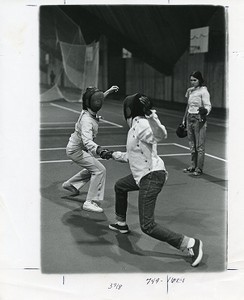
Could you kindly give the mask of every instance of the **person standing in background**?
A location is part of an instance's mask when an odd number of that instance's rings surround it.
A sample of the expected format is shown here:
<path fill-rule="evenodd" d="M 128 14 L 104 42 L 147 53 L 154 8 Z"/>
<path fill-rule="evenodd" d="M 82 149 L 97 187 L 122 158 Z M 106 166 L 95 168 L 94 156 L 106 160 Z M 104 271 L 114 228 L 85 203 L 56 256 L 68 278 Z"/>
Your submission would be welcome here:
<path fill-rule="evenodd" d="M 182 124 L 186 126 L 189 144 L 191 155 L 191 165 L 183 170 L 186 173 L 190 173 L 195 176 L 200 176 L 203 172 L 205 153 L 205 145 L 206 137 L 207 121 L 206 116 L 210 114 L 211 108 L 210 95 L 206 86 L 203 86 L 204 80 L 200 71 L 195 71 L 190 74 L 190 79 L 191 87 L 187 89 L 185 97 L 188 99 L 187 105 L 183 119 Z"/>

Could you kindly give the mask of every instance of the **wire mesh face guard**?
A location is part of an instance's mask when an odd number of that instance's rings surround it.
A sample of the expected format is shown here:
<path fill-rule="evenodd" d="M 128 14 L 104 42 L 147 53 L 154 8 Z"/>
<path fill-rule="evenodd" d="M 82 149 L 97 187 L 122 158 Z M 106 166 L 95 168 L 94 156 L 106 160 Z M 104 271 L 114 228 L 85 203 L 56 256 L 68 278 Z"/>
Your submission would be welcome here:
<path fill-rule="evenodd" d="M 99 91 L 97 92 L 95 92 L 90 98 L 89 105 L 92 111 L 94 112 L 98 112 L 101 108 L 103 104 L 104 96 L 103 92 Z"/>
<path fill-rule="evenodd" d="M 101 108 L 103 104 L 104 99 L 104 95 L 102 91 L 101 91 L 95 87 L 88 87 L 86 90 L 86 91 L 83 96 L 83 109 L 85 109 L 89 108 L 94 112 L 98 112 Z"/>

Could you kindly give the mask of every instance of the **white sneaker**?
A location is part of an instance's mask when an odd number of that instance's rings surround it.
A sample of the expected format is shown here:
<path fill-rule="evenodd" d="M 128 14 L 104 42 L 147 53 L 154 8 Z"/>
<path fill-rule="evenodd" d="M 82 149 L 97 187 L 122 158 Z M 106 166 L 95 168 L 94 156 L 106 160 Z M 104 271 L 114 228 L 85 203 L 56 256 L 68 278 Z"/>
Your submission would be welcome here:
<path fill-rule="evenodd" d="M 95 212 L 102 213 L 103 211 L 103 209 L 102 208 L 98 206 L 98 204 L 92 201 L 85 201 L 83 205 L 83 210 Z"/>

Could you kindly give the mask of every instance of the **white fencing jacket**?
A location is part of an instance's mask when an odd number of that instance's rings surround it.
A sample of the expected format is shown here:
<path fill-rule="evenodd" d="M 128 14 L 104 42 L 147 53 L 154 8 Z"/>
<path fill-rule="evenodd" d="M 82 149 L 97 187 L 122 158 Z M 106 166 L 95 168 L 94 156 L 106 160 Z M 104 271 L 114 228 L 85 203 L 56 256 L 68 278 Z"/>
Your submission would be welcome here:
<path fill-rule="evenodd" d="M 123 162 L 129 162 L 130 168 L 133 176 L 135 180 L 138 185 L 142 177 L 151 172 L 160 170 L 164 170 L 166 171 L 164 162 L 157 154 L 157 143 L 168 137 L 167 136 L 167 132 L 165 126 L 161 124 L 159 120 L 155 110 L 152 110 L 152 114 L 150 116 L 142 117 L 138 116 L 133 119 L 131 128 L 128 132 L 127 139 L 126 152 L 122 152 L 118 151 L 113 153 L 113 159 Z"/>

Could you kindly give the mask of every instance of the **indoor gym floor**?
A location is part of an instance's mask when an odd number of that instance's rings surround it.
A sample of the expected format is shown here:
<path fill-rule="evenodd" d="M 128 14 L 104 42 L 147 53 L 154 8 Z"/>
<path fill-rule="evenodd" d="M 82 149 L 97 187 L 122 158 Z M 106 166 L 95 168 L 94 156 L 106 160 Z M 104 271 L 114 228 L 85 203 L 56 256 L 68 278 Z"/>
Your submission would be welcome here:
<path fill-rule="evenodd" d="M 158 153 L 164 161 L 169 174 L 168 180 L 158 197 L 155 213 L 156 221 L 174 231 L 190 236 L 201 238 L 204 246 L 204 256 L 200 265 L 196 268 L 191 268 L 190 259 L 187 255 L 165 243 L 161 242 L 146 235 L 140 231 L 137 203 L 138 192 L 130 192 L 127 221 L 132 233 L 125 235 L 110 230 L 108 226 L 114 220 L 114 192 L 113 188 L 116 180 L 130 173 L 129 165 L 109 160 L 101 160 L 107 170 L 107 176 L 105 192 L 105 198 L 102 205 L 104 213 L 94 213 L 81 210 L 82 204 L 85 200 L 88 184 L 81 190 L 80 195 L 75 197 L 61 187 L 62 183 L 79 171 L 79 167 L 68 159 L 65 152 L 65 148 L 81 109 L 81 104 L 60 100 L 41 103 L 40 157 L 41 171 L 41 267 L 43 273 L 57 274 L 84 273 L 125 273 L 196 272 L 215 272 L 224 271 L 226 267 L 227 211 L 227 179 L 226 138 L 227 125 L 225 118 L 214 118 L 209 115 L 207 133 L 205 167 L 203 176 L 196 178 L 182 172 L 183 168 L 189 165 L 190 159 L 187 138 L 181 139 L 176 136 L 175 129 L 182 119 L 183 112 L 160 108 L 156 109 L 161 121 L 166 127 L 168 131 L 168 138 L 158 145 Z M 96 140 L 98 144 L 114 150 L 125 150 L 126 138 L 128 128 L 122 116 L 122 101 L 108 99 L 99 113 L 103 118 L 100 123 L 98 136 Z"/>

